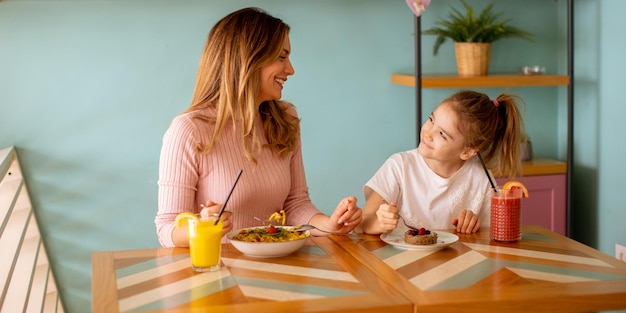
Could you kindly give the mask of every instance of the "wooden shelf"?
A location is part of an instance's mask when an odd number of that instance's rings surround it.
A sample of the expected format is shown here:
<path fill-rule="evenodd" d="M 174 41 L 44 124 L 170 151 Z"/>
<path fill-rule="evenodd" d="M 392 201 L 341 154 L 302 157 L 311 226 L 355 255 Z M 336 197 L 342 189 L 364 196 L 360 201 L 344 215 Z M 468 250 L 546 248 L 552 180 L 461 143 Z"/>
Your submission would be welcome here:
<path fill-rule="evenodd" d="M 567 174 L 567 163 L 561 161 L 545 158 L 538 157 L 522 163 L 523 171 L 523 176 L 551 175 L 563 174 Z M 500 177 L 499 173 L 493 172 L 494 176 Z"/>
<path fill-rule="evenodd" d="M 456 88 L 479 87 L 510 87 L 551 86 L 569 86 L 570 80 L 567 75 L 524 75 L 512 74 L 496 74 L 485 76 L 480 76 L 464 77 L 453 74 L 438 74 L 424 75 L 422 78 L 422 88 Z M 413 74 L 391 74 L 391 83 L 411 87 L 415 87 L 415 78 Z"/>

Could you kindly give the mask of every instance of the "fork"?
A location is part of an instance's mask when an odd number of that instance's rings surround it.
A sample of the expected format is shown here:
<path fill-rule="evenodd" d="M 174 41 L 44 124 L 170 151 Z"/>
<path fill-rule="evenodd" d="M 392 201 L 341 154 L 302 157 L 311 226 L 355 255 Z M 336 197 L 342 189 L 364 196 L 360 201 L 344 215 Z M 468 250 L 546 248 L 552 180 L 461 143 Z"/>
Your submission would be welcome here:
<path fill-rule="evenodd" d="M 348 235 L 346 234 L 329 231 L 323 230 L 313 225 L 308 224 L 304 224 L 299 226 L 298 226 L 293 229 L 295 231 L 304 231 L 308 230 L 315 229 L 321 232 L 330 234 L 341 235 Z"/>
<path fill-rule="evenodd" d="M 416 230 L 418 229 L 412 226 L 408 225 L 405 219 L 405 218 L 398 214 L 399 217 L 402 221 L 405 226 L 410 229 Z"/>
<path fill-rule="evenodd" d="M 412 226 L 408 225 L 405 219 L 402 215 L 399 214 L 399 212 L 397 213 L 400 220 L 402 220 L 403 224 L 408 228 L 413 230 L 417 230 L 417 228 Z M 394 207 L 398 207 L 397 206 L 395 202 L 390 202 L 389 205 Z M 387 203 L 386 200 L 383 199 L 382 202 L 382 204 L 386 204 Z"/>

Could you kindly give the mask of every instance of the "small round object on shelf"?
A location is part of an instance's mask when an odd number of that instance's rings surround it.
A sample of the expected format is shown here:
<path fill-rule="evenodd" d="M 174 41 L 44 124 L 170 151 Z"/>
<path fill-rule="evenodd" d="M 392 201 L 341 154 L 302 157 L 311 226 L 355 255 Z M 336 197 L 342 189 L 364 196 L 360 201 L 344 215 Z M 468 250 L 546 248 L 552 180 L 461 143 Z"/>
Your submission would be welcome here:
<path fill-rule="evenodd" d="M 520 71 L 525 75 L 540 75 L 545 73 L 545 67 L 537 65 L 533 65 L 535 66 L 524 66 L 520 67 Z"/>

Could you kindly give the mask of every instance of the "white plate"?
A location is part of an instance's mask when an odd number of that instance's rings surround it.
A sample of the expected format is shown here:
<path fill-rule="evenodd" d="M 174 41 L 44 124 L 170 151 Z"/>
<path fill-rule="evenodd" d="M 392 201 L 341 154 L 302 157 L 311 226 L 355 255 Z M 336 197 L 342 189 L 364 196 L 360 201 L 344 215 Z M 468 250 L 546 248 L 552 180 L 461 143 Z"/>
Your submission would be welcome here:
<path fill-rule="evenodd" d="M 429 245 L 419 245 L 409 244 L 404 241 L 404 232 L 396 231 L 389 233 L 380 235 L 381 240 L 388 244 L 392 245 L 397 248 L 401 249 L 410 250 L 436 250 L 444 248 L 459 240 L 459 237 L 456 235 L 448 232 L 438 231 L 432 231 L 438 234 L 438 238 L 437 243 Z"/>

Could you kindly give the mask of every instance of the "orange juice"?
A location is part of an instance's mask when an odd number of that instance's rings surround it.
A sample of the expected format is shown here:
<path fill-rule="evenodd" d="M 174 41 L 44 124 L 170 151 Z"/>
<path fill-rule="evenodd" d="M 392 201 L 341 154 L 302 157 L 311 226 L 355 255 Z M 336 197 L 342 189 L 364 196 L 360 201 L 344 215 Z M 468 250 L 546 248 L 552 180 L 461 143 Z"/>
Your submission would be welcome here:
<path fill-rule="evenodd" d="M 199 272 L 219 270 L 220 266 L 221 242 L 223 225 L 220 220 L 215 226 L 215 216 L 208 219 L 189 220 L 189 240 L 191 260 L 193 269 Z"/>

